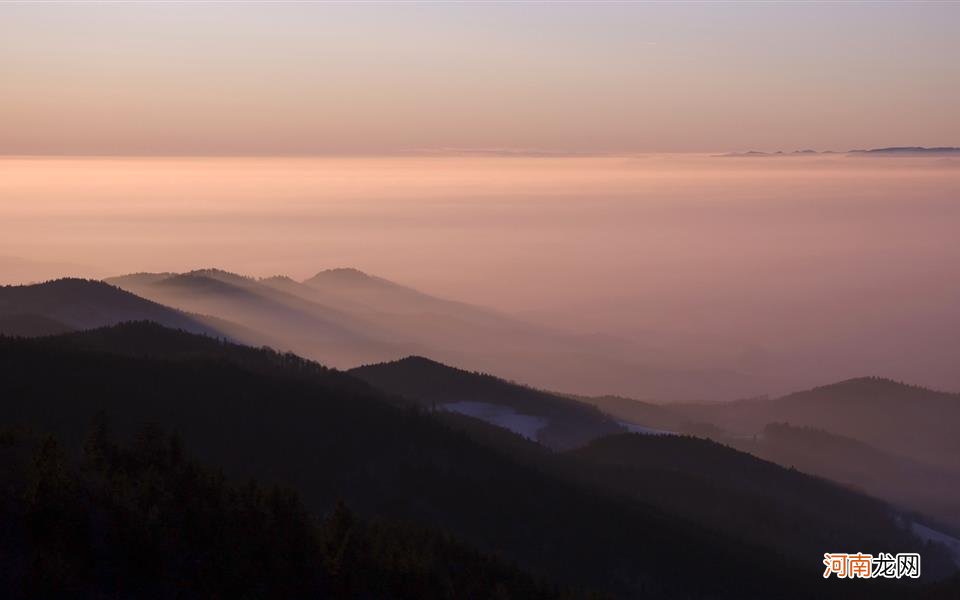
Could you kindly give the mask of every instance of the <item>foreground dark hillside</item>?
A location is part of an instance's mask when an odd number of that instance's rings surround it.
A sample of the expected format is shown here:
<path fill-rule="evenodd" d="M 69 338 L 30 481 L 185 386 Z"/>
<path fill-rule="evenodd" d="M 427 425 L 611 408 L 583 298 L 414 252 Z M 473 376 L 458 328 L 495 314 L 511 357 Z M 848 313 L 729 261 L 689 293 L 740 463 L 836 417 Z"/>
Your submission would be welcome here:
<path fill-rule="evenodd" d="M 618 425 L 614 434 L 603 436 L 596 423 L 614 424 L 606 416 L 575 401 L 490 376 L 452 368 L 424 358 L 412 357 L 396 362 L 359 368 L 350 372 L 383 389 L 438 408 L 437 417 L 514 459 L 550 472 L 564 479 L 622 495 L 730 536 L 766 547 L 801 561 L 823 552 L 819 549 L 844 545 L 867 548 L 908 548 L 925 553 L 927 574 L 943 577 L 957 568 L 946 551 L 919 541 L 909 530 L 917 517 L 895 509 L 888 504 L 823 479 L 774 464 L 721 444 L 689 436 L 624 434 Z M 567 438 L 575 449 L 557 457 L 511 435 L 494 422 L 484 427 L 473 419 L 459 418 L 448 408 L 453 401 L 473 401 L 506 406 L 526 414 L 540 415 L 563 424 L 578 434 Z M 639 404 L 637 408 L 654 417 L 670 413 L 668 408 Z"/>
<path fill-rule="evenodd" d="M 709 440 L 685 436 L 625 434 L 603 438 L 569 454 L 571 472 L 596 486 L 619 491 L 667 511 L 707 525 L 728 535 L 778 550 L 799 560 L 815 555 L 823 547 L 846 547 L 871 548 L 870 552 L 920 552 L 924 557 L 926 573 L 931 576 L 948 576 L 959 567 L 946 549 L 917 540 L 909 529 L 916 516 L 902 511 L 894 511 L 889 504 L 823 479 L 781 466 Z"/>
<path fill-rule="evenodd" d="M 788 598 L 849 596 L 851 588 L 820 580 L 820 555 L 800 561 L 754 542 L 636 499 L 623 491 L 587 482 L 518 457 L 502 447 L 479 442 L 440 416 L 403 408 L 393 399 L 350 377 L 299 358 L 172 331 L 150 324 L 130 324 L 108 329 L 39 340 L 0 339 L 0 391 L 6 424 L 26 424 L 55 434 L 69 453 L 79 453 L 90 418 L 102 411 L 121 439 L 129 439 L 148 422 L 176 432 L 203 463 L 222 467 L 228 479 L 242 482 L 251 477 L 296 488 L 303 496 L 306 508 L 316 514 L 330 514 L 340 497 L 363 518 L 400 519 L 446 531 L 485 552 L 495 553 L 536 575 L 567 585 L 606 591 L 620 597 L 689 598 L 762 598 L 775 588 Z M 882 588 L 858 584 L 853 592 L 874 595 L 880 590 L 896 595 L 914 590 L 887 583 Z"/>
<path fill-rule="evenodd" d="M 240 486 L 228 483 L 221 474 L 203 467 L 187 456 L 178 438 L 148 426 L 128 445 L 117 445 L 110 437 L 107 424 L 100 418 L 91 423 L 80 459 L 70 458 L 52 437 L 0 431 L 0 522 L 4 523 L 0 540 L 0 593 L 7 598 L 90 597 L 176 597 L 180 598 L 299 597 L 428 599 L 485 598 L 548 599 L 574 596 L 543 584 L 502 561 L 467 548 L 444 535 L 404 523 L 362 520 L 341 503 L 323 518 L 312 517 L 295 492 L 250 481 Z"/>

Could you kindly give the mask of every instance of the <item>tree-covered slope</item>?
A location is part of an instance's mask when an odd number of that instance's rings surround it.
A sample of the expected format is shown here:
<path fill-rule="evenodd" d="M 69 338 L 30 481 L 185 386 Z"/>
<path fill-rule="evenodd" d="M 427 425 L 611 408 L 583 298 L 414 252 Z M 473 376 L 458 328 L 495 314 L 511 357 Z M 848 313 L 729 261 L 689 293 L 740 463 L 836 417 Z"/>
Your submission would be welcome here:
<path fill-rule="evenodd" d="M 150 324 L 130 324 L 119 327 L 37 340 L 0 339 L 0 393 L 3 423 L 29 425 L 55 434 L 69 452 L 79 452 L 89 419 L 102 411 L 121 439 L 129 439 L 147 423 L 156 423 L 179 436 L 204 464 L 220 466 L 229 480 L 260 479 L 265 485 L 280 484 L 300 491 L 308 511 L 327 515 L 341 497 L 363 518 L 400 519 L 448 532 L 485 552 L 496 554 L 540 577 L 583 588 L 603 590 L 619 597 L 687 598 L 760 598 L 771 589 L 783 590 L 783 597 L 827 597 L 844 590 L 820 579 L 819 555 L 802 561 L 677 512 L 639 500 L 623 490 L 577 478 L 493 444 L 495 435 L 480 441 L 443 417 L 400 406 L 394 399 L 353 378 L 296 357 L 172 331 Z"/>
<path fill-rule="evenodd" d="M 0 286 L 0 320 L 4 320 L 1 333 L 7 332 L 11 335 L 44 335 L 71 330 L 88 329 L 112 325 L 126 321 L 149 320 L 172 328 L 219 337 L 223 333 L 196 315 L 191 315 L 145 299 L 103 282 L 83 279 L 58 279 L 39 284 L 11 286 Z"/>
<path fill-rule="evenodd" d="M 191 459 L 178 439 L 148 425 L 129 445 L 112 440 L 105 420 L 93 420 L 80 458 L 66 455 L 54 438 L 0 430 L 0 560 L 0 595 L 13 599 L 62 597 L 239 598 L 373 598 L 396 599 L 520 598 L 543 599 L 574 597 L 573 593 L 549 586 L 501 560 L 478 552 L 436 531 L 394 521 L 369 521 L 356 516 L 343 502 L 321 517 L 312 516 L 294 491 L 251 481 L 238 485 Z"/>
<path fill-rule="evenodd" d="M 491 375 L 454 368 L 422 357 L 413 356 L 394 362 L 363 366 L 350 370 L 351 374 L 386 392 L 398 394 L 432 407 L 449 410 L 490 406 L 507 408 L 519 417 L 529 416 L 539 419 L 540 428 L 528 436 L 549 447 L 563 450 L 581 446 L 601 436 L 626 431 L 615 420 L 589 405 L 567 398 L 500 379 Z M 495 411 L 490 411 L 492 420 L 499 416 Z"/>

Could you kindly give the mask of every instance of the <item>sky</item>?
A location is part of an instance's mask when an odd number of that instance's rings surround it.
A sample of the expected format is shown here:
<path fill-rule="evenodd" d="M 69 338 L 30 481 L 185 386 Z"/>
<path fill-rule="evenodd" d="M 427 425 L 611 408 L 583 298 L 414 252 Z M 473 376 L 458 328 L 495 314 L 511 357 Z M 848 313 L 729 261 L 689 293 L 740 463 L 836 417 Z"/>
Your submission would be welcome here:
<path fill-rule="evenodd" d="M 466 151 L 578 154 L 863 148 L 896 145 L 957 145 L 960 134 L 955 102 L 960 93 L 959 3 L 508 3 L 292 3 L 272 2 L 40 3 L 0 3 L 0 155 L 342 155 Z"/>

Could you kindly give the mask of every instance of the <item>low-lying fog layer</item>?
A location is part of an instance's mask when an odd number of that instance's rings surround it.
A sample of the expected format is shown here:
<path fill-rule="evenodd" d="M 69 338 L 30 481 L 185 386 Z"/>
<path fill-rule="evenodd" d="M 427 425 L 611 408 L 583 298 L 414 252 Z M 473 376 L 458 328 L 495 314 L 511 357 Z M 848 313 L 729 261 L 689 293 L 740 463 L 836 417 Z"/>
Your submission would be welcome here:
<path fill-rule="evenodd" d="M 327 267 L 350 266 L 438 295 L 496 308 L 538 323 L 583 333 L 584 350 L 627 348 L 633 360 L 663 370 L 727 369 L 756 378 L 756 393 L 784 391 L 854 376 L 874 374 L 960 391 L 960 276 L 960 161 L 947 158 L 875 158 L 844 156 L 733 158 L 681 155 L 651 155 L 631 157 L 563 158 L 511 157 L 301 158 L 0 158 L 0 281 L 10 283 L 68 274 L 106 276 L 138 271 L 179 271 L 212 266 L 255 276 L 287 274 L 301 279 Z M 547 363 L 535 383 L 579 392 L 631 391 L 555 379 Z"/>

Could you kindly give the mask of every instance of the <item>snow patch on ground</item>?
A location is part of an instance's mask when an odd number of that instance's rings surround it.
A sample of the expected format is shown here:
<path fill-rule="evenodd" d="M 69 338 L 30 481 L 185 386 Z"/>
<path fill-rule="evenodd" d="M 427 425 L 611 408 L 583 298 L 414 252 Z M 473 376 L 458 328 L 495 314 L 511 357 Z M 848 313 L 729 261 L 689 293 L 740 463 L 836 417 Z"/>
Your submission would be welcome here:
<path fill-rule="evenodd" d="M 539 433 L 550 422 L 546 418 L 537 416 L 521 414 L 511 407 L 484 402 L 474 401 L 461 401 L 439 405 L 440 409 L 463 414 L 512 431 L 530 440 L 536 441 Z"/>
<path fill-rule="evenodd" d="M 923 540 L 941 544 L 945 546 L 951 551 L 954 562 L 960 566 L 960 541 L 956 538 L 916 522 L 911 522 L 911 529 L 914 534 Z"/>

